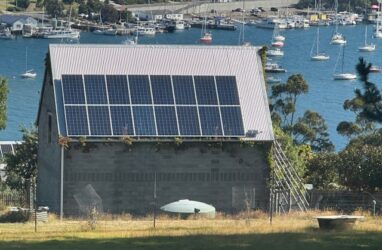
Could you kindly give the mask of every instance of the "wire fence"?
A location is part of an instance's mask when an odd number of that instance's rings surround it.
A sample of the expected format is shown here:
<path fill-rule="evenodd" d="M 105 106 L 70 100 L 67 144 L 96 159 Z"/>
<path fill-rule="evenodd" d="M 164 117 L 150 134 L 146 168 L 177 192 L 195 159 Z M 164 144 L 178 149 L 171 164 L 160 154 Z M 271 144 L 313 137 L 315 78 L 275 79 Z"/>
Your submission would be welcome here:
<path fill-rule="evenodd" d="M 10 192 L 12 193 L 6 192 L 8 193 L 0 193 L 0 204 L 4 206 L 26 207 L 29 207 L 29 195 L 26 191 L 26 193 L 18 192 Z"/>
<path fill-rule="evenodd" d="M 314 190 L 310 192 L 310 206 L 312 209 L 327 210 L 332 210 L 351 213 L 357 210 L 371 211 L 369 212 L 372 214 L 382 215 L 382 192 L 369 193 L 369 192 L 342 191 L 330 191 Z"/>

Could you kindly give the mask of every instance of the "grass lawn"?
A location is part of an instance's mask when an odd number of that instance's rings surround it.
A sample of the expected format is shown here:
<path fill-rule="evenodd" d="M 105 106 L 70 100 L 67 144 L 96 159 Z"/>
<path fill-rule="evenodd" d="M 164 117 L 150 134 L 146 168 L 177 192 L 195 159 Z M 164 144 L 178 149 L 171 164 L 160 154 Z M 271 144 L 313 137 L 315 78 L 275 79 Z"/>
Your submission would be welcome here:
<path fill-rule="evenodd" d="M 24 224 L 0 224 L 0 249 L 52 249 L 56 250 L 67 249 L 73 250 L 82 249 L 106 250 L 123 249 L 238 249 L 268 249 L 297 250 L 302 249 L 306 250 L 343 249 L 382 249 L 382 217 L 369 217 L 364 221 L 357 224 L 353 230 L 340 232 L 325 232 L 318 229 L 317 223 L 311 214 L 298 215 L 298 214 L 276 217 L 271 226 L 265 215 L 247 221 L 243 219 L 228 218 L 206 219 L 193 219 L 183 220 L 164 218 L 159 218 L 156 229 L 152 229 L 152 221 L 146 220 L 134 220 L 121 218 L 112 220 L 98 220 L 96 230 L 90 230 L 87 221 L 66 220 L 62 222 L 55 220 L 45 223 L 39 223 L 37 233 L 34 232 L 34 224 L 29 222 Z"/>

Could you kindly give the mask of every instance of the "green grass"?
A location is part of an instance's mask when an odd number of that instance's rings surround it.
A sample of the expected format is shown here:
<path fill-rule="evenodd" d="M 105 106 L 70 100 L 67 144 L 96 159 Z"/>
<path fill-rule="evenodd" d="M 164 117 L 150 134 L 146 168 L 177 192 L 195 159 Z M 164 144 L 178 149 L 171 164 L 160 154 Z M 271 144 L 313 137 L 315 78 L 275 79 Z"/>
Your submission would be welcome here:
<path fill-rule="evenodd" d="M 174 249 L 217 249 L 221 250 L 242 249 L 322 250 L 331 249 L 335 250 L 370 249 L 382 249 L 382 217 L 373 218 L 368 216 L 366 221 L 358 223 L 353 230 L 340 232 L 327 232 L 319 230 L 313 214 L 292 214 L 276 217 L 271 226 L 265 215 L 254 216 L 249 222 L 241 218 L 224 217 L 213 219 L 191 219 L 187 220 L 160 218 L 155 229 L 152 228 L 152 221 L 145 219 L 133 220 L 129 217 L 110 220 L 103 218 L 98 222 L 96 230 L 90 230 L 86 220 L 81 221 L 67 220 L 63 222 L 54 219 L 47 223 L 39 223 L 38 232 L 34 233 L 34 225 L 30 222 L 22 224 L 0 224 L 0 249 L 26 249 L 31 250 L 35 249 L 74 250 L 89 249 L 93 250 L 136 249 L 170 250 Z"/>
<path fill-rule="evenodd" d="M 130 249 L 228 249 L 271 249 L 296 250 L 303 249 L 312 250 L 337 249 L 335 250 L 344 249 L 348 250 L 355 249 L 381 249 L 382 243 L 382 234 L 378 232 L 359 233 L 361 232 L 335 233 L 309 232 L 311 233 L 281 233 L 259 234 L 235 235 L 199 235 L 172 237 L 159 236 L 155 237 L 119 238 L 107 238 L 91 239 L 71 237 L 66 237 L 60 240 L 32 241 L 9 241 L 0 243 L 0 249 L 27 249 L 31 250 L 35 249 L 44 250 L 53 249 L 57 250 L 70 249 L 74 250 L 87 249 L 99 250 Z"/>

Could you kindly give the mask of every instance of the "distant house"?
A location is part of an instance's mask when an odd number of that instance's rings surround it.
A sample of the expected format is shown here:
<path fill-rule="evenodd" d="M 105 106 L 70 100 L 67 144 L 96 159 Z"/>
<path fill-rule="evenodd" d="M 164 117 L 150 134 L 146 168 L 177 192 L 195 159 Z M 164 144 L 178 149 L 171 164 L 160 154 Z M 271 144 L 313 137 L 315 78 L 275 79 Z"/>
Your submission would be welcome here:
<path fill-rule="evenodd" d="M 131 14 L 138 20 L 143 21 L 159 21 L 163 19 L 163 15 L 160 13 L 163 13 L 163 11 L 157 12 L 153 11 L 149 12 L 139 11 L 137 11 Z"/>
<path fill-rule="evenodd" d="M 212 3 L 225 3 L 232 2 L 232 0 L 211 0 Z"/>
<path fill-rule="evenodd" d="M 177 20 L 183 20 L 183 14 L 176 14 L 172 13 L 170 14 L 166 14 L 165 17 L 166 19 Z"/>
<path fill-rule="evenodd" d="M 261 61 L 256 47 L 232 46 L 199 46 L 141 45 L 133 46 L 111 45 L 54 45 L 50 44 L 37 121 L 39 141 L 37 191 L 38 205 L 49 206 L 51 211 L 64 215 L 78 215 L 96 207 L 108 213 L 146 214 L 152 211 L 154 198 L 158 207 L 180 199 L 196 200 L 213 205 L 217 211 L 230 212 L 241 211 L 246 208 L 263 209 L 268 207 L 269 195 L 267 184 L 269 173 L 268 158 L 274 138 Z"/>
<path fill-rule="evenodd" d="M 5 14 L 7 15 L 0 15 L 0 23 L 10 28 L 11 32 L 22 32 L 25 24 L 29 24 L 32 28 L 37 27 L 38 23 L 39 22 L 35 19 L 29 16 L 23 15 L 11 15 Z"/>

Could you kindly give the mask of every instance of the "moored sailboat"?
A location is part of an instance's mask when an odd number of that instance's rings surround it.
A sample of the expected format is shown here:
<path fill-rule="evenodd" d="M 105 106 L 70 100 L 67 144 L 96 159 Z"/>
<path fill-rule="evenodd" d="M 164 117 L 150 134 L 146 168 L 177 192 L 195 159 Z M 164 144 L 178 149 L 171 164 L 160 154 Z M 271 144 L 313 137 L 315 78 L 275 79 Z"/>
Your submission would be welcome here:
<path fill-rule="evenodd" d="M 365 27 L 365 38 L 364 45 L 359 47 L 358 48 L 360 52 L 370 52 L 375 51 L 376 47 L 375 44 L 372 43 L 368 44 L 367 41 L 367 24 Z"/>
<path fill-rule="evenodd" d="M 28 71 L 28 59 L 27 54 L 28 56 L 28 51 L 26 47 L 26 56 L 25 67 L 26 69 L 24 73 L 23 73 L 19 75 L 23 78 L 34 79 L 37 75 L 34 71 L 33 69 L 29 69 Z"/>
<path fill-rule="evenodd" d="M 336 0 L 335 3 L 335 29 L 331 40 L 331 44 L 338 45 L 342 45 L 346 44 L 346 40 L 344 36 L 342 34 L 338 32 L 338 21 L 339 23 L 338 16 L 338 12 L 337 14 L 338 8 L 338 0 Z"/>
<path fill-rule="evenodd" d="M 314 61 L 322 61 L 329 60 L 330 58 L 329 56 L 324 53 L 319 52 L 319 27 L 317 27 L 317 32 L 315 42 L 312 47 L 311 54 L 310 52 L 311 60 Z M 313 52 L 314 48 L 316 48 L 316 52 L 314 55 Z"/>
<path fill-rule="evenodd" d="M 353 80 L 357 78 L 356 74 L 347 72 L 344 72 L 344 66 L 345 50 L 345 46 L 341 46 L 340 48 L 340 52 L 336 63 L 334 72 L 333 77 L 334 80 Z M 337 65 L 341 57 L 341 72 L 337 73 L 336 72 Z"/>
<path fill-rule="evenodd" d="M 211 43 L 212 41 L 212 35 L 211 33 L 207 31 L 207 17 L 205 16 L 203 25 L 202 26 L 202 31 L 201 31 L 202 33 L 200 38 L 200 42 L 203 43 Z"/>

